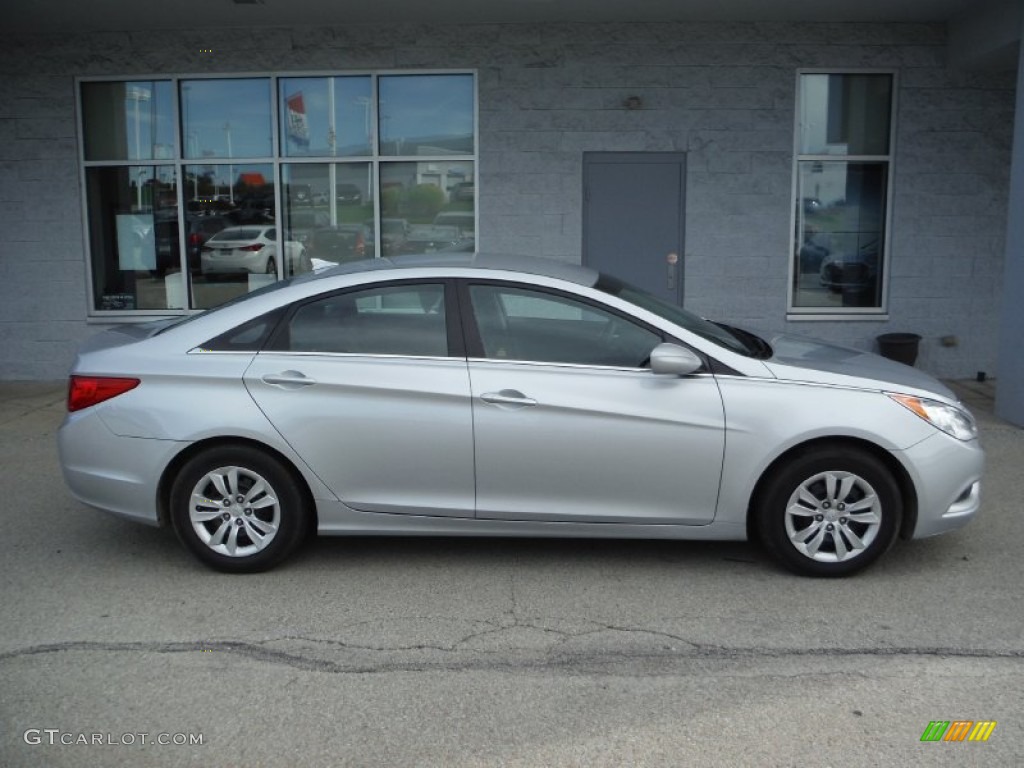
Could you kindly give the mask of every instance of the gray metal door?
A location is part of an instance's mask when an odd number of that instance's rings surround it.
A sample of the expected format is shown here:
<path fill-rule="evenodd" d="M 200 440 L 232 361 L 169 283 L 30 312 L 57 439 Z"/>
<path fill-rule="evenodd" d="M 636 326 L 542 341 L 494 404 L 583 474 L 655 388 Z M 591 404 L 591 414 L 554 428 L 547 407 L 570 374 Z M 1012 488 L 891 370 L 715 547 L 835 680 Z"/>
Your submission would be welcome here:
<path fill-rule="evenodd" d="M 674 303 L 682 304 L 683 277 L 685 153 L 585 153 L 584 165 L 583 264 L 610 274 Z"/>

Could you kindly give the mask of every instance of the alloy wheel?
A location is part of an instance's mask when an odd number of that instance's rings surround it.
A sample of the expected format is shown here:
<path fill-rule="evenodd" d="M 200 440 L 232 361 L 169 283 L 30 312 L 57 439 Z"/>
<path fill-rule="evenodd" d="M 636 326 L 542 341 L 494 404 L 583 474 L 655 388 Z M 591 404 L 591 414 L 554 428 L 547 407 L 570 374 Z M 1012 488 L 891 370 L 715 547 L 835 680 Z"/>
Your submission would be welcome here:
<path fill-rule="evenodd" d="M 190 496 L 189 518 L 195 535 L 212 551 L 228 557 L 247 557 L 265 549 L 276 538 L 281 522 L 281 508 L 276 491 L 265 478 L 251 469 L 238 466 L 224 466 L 205 473 L 195 485 Z"/>
<path fill-rule="evenodd" d="M 837 563 L 854 559 L 866 551 L 878 535 L 882 524 L 883 510 L 877 493 L 869 482 L 857 474 L 843 471 L 828 471 L 815 474 L 800 484 L 790 497 L 785 509 L 785 528 L 789 541 L 798 552 L 818 562 Z"/>

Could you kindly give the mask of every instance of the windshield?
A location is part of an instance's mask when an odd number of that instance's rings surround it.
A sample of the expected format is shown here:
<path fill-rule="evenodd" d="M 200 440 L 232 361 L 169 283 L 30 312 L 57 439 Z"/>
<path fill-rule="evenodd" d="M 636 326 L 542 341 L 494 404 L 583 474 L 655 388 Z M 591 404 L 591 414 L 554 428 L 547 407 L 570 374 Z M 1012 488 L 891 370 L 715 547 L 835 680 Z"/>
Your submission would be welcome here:
<path fill-rule="evenodd" d="M 601 274 L 595 286 L 599 290 L 631 303 L 722 347 L 745 356 L 763 357 L 766 343 L 751 334 L 711 322 L 693 314 L 678 306 L 605 274 Z"/>

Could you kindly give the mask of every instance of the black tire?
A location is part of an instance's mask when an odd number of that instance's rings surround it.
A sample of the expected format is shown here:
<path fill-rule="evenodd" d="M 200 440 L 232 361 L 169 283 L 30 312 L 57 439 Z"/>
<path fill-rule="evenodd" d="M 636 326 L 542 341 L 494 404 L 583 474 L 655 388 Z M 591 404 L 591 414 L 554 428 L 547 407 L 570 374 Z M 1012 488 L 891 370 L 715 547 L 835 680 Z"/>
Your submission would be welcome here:
<path fill-rule="evenodd" d="M 219 571 L 237 573 L 251 573 L 270 569 L 290 555 L 302 540 L 309 527 L 310 513 L 298 481 L 279 460 L 254 447 L 237 443 L 212 447 L 196 455 L 181 468 L 172 486 L 170 496 L 170 519 L 178 537 L 188 550 L 204 563 Z M 226 499 L 223 491 L 233 491 Z M 202 501 L 194 503 L 194 493 Z M 263 488 L 257 487 L 262 480 Z"/>
<path fill-rule="evenodd" d="M 267 262 L 265 272 L 267 274 L 276 275 L 277 273 L 276 260 L 274 256 L 269 256 Z"/>
<path fill-rule="evenodd" d="M 810 450 L 796 456 L 777 469 L 760 493 L 754 510 L 756 527 L 761 542 L 779 563 L 798 574 L 813 576 L 847 576 L 866 568 L 891 547 L 899 529 L 903 511 L 902 497 L 896 480 L 883 462 L 866 451 L 850 446 L 831 445 Z"/>

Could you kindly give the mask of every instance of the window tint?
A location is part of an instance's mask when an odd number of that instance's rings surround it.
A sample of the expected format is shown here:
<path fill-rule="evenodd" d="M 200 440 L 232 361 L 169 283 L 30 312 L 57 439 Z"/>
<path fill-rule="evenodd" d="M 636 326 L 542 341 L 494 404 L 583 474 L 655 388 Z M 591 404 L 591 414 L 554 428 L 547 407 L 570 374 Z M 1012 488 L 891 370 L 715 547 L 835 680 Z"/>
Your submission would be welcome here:
<path fill-rule="evenodd" d="M 276 326 L 282 314 L 282 310 L 278 309 L 248 321 L 201 345 L 200 349 L 207 351 L 256 351 L 260 349 Z"/>
<path fill-rule="evenodd" d="M 485 356 L 489 358 L 584 365 L 624 367 L 646 367 L 651 352 L 662 340 L 661 336 L 614 314 L 567 297 L 525 289 L 483 285 L 470 287 L 474 315 L 479 330 Z"/>
<path fill-rule="evenodd" d="M 287 350 L 309 352 L 445 357 L 448 353 L 443 284 L 426 284 L 381 287 L 335 295 L 304 305 L 294 314 L 289 323 Z"/>

